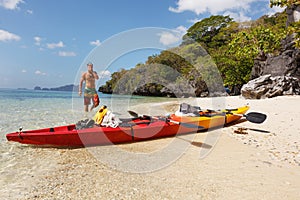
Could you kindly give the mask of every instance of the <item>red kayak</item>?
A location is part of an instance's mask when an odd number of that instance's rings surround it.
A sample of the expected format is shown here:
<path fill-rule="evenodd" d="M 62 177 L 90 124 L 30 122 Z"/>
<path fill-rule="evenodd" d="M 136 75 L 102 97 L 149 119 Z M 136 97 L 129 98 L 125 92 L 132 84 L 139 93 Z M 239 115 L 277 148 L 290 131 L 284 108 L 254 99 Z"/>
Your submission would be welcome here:
<path fill-rule="evenodd" d="M 181 134 L 194 133 L 198 131 L 215 127 L 222 127 L 226 124 L 239 120 L 247 111 L 250 107 L 244 106 L 236 109 L 227 110 L 215 112 L 210 111 L 204 112 L 202 110 L 200 116 L 190 117 L 180 117 L 173 114 L 169 118 L 161 117 L 152 117 L 146 116 L 133 119 L 127 119 L 116 128 L 93 125 L 91 128 L 78 129 L 75 124 L 35 130 L 22 131 L 22 130 L 12 133 L 6 135 L 7 140 L 25 144 L 42 145 L 49 145 L 69 147 L 104 145 L 123 143 L 128 143 L 165 137 L 175 136 Z"/>
<path fill-rule="evenodd" d="M 179 130 L 183 128 L 180 125 L 159 120 L 154 121 L 141 119 L 137 119 L 125 125 L 121 125 L 115 128 L 108 127 L 96 126 L 89 128 L 77 130 L 75 124 L 70 125 L 51 128 L 40 129 L 38 130 L 22 131 L 7 134 L 6 137 L 8 141 L 13 141 L 25 144 L 44 145 L 67 146 L 87 146 L 102 145 L 124 143 L 153 139 L 157 138 L 170 136 L 174 135 L 179 132 L 179 133 L 195 131 L 195 128 L 189 128 L 182 130 Z"/>

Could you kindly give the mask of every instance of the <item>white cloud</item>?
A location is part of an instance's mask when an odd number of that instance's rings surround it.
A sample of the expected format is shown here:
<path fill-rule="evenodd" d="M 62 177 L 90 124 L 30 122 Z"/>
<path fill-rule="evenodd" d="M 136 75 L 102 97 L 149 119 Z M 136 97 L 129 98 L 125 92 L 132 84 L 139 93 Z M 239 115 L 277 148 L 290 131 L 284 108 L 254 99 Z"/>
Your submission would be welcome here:
<path fill-rule="evenodd" d="M 60 48 L 64 47 L 65 46 L 61 40 L 60 42 L 56 43 L 48 43 L 47 46 L 49 49 Z"/>
<path fill-rule="evenodd" d="M 187 30 L 188 29 L 182 26 L 180 26 L 175 29 L 176 30 L 170 31 L 165 31 L 159 34 L 160 38 L 160 43 L 161 43 L 166 46 L 172 45 L 177 43 L 181 41 L 183 35 L 186 33 Z"/>
<path fill-rule="evenodd" d="M 26 73 L 28 71 L 24 69 L 20 71 L 23 73 Z"/>
<path fill-rule="evenodd" d="M 214 15 L 225 11 L 237 9 L 249 10 L 250 8 L 250 4 L 254 2 L 263 1 L 268 1 L 266 0 L 178 0 L 176 8 L 170 7 L 169 6 L 169 10 L 173 12 L 180 13 L 186 11 L 191 11 L 197 14 L 197 15 L 202 14 L 206 12 L 208 12 Z"/>
<path fill-rule="evenodd" d="M 161 43 L 166 46 L 179 42 L 180 38 L 173 34 L 174 33 L 168 32 L 163 32 L 159 34 L 160 38 L 160 43 Z"/>
<path fill-rule="evenodd" d="M 111 72 L 107 70 L 103 70 L 105 71 L 100 71 L 99 73 L 99 77 L 102 78 L 110 78 L 111 74 Z"/>
<path fill-rule="evenodd" d="M 32 15 L 33 14 L 33 10 L 27 10 L 26 13 Z"/>
<path fill-rule="evenodd" d="M 193 19 L 191 19 L 187 21 L 191 23 L 194 24 L 197 22 L 201 21 L 203 19 L 197 18 Z"/>
<path fill-rule="evenodd" d="M 39 71 L 41 70 L 36 70 L 35 73 L 37 75 L 43 75 L 43 76 L 47 74 L 44 72 Z"/>
<path fill-rule="evenodd" d="M 18 4 L 23 3 L 25 2 L 22 0 L 0 0 L 0 6 L 5 8 L 6 9 L 12 10 L 19 9 Z"/>
<path fill-rule="evenodd" d="M 101 42 L 98 40 L 94 41 L 92 41 L 91 40 L 90 45 L 95 46 L 100 46 Z"/>
<path fill-rule="evenodd" d="M 4 30 L 1 30 L 0 28 L 0 41 L 4 41 L 4 42 L 13 40 L 18 41 L 22 38 L 21 37 L 17 35 Z"/>
<path fill-rule="evenodd" d="M 183 35 L 187 32 L 187 28 L 183 26 L 180 26 L 176 28 L 175 31 L 179 32 L 182 36 Z"/>
<path fill-rule="evenodd" d="M 41 38 L 37 36 L 35 38 L 34 36 L 35 45 L 40 46 L 41 44 L 42 38 Z"/>
<path fill-rule="evenodd" d="M 233 17 L 234 21 L 241 22 L 250 21 L 251 19 L 251 17 L 249 17 L 245 16 L 245 13 L 243 12 L 236 13 L 234 12 L 227 11 L 222 15 L 227 16 L 229 15 L 232 19 Z"/>
<path fill-rule="evenodd" d="M 60 51 L 59 51 L 58 55 L 64 57 L 72 57 L 76 56 L 76 53 L 74 52 Z"/>
<path fill-rule="evenodd" d="M 267 7 L 266 11 L 267 9 L 266 13 L 267 11 L 267 15 L 271 16 L 275 14 L 275 13 L 282 12 L 286 9 L 284 8 L 283 8 L 276 6 L 271 7 L 273 8 Z"/>

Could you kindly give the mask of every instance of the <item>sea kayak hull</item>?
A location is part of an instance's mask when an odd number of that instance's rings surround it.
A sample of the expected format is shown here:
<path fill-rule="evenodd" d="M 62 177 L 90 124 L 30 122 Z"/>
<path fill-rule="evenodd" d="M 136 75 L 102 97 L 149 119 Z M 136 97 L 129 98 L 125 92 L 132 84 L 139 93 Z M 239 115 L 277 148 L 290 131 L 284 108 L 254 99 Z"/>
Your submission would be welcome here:
<path fill-rule="evenodd" d="M 7 140 L 17 142 L 24 144 L 60 146 L 67 147 L 77 147 L 88 146 L 105 145 L 135 142 L 173 136 L 183 134 L 194 133 L 200 130 L 208 129 L 218 127 L 222 127 L 226 124 L 239 120 L 242 117 L 234 114 L 242 115 L 250 108 L 246 106 L 231 111 L 232 114 L 226 114 L 226 111 L 222 111 L 223 114 L 210 113 L 210 115 L 206 113 L 199 117 L 180 117 L 172 115 L 169 121 L 155 118 L 147 119 L 137 119 L 130 121 L 126 125 L 113 128 L 96 126 L 89 128 L 77 130 L 75 124 L 64 126 L 34 130 L 13 132 L 6 135 Z M 181 122 L 181 124 L 173 122 Z"/>
<path fill-rule="evenodd" d="M 158 121 L 154 122 L 149 122 L 149 124 L 134 125 L 130 127 L 119 127 L 115 128 L 107 127 L 100 127 L 96 126 L 92 128 L 89 128 L 80 130 L 76 130 L 74 125 L 65 126 L 29 131 L 18 132 L 10 133 L 6 135 L 7 140 L 21 143 L 25 144 L 42 145 L 67 146 L 71 147 L 82 146 L 108 145 L 112 144 L 127 143 L 153 139 L 172 136 L 179 134 L 198 131 L 194 128 L 188 128 L 182 127 L 177 124 L 169 123 L 162 121 Z"/>

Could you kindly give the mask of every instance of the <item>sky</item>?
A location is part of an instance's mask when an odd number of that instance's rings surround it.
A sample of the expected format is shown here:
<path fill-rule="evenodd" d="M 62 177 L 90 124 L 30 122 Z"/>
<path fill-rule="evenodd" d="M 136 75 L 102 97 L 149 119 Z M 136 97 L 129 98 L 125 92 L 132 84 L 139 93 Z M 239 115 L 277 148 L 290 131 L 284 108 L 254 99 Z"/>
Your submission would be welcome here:
<path fill-rule="evenodd" d="M 103 85 L 112 73 L 121 69 L 129 69 L 140 63 L 144 63 L 149 56 L 156 54 L 163 50 L 180 44 L 181 38 L 194 23 L 212 15 L 229 15 L 236 21 L 245 21 L 254 20 L 266 14 L 272 14 L 283 10 L 277 7 L 269 8 L 269 0 L 131 0 L 42 0 L 0 0 L 0 88 L 27 88 L 31 89 L 36 86 L 45 87 L 57 87 L 69 84 L 77 84 L 81 75 L 85 70 L 87 62 L 93 62 L 94 68 L 100 76 L 97 86 Z"/>

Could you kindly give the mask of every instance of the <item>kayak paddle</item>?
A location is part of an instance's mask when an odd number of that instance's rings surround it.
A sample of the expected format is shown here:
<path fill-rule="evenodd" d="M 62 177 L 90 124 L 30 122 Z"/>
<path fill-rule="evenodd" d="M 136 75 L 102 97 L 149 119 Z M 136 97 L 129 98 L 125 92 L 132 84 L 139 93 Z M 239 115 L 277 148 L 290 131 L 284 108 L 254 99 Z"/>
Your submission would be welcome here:
<path fill-rule="evenodd" d="M 236 114 L 231 112 L 234 111 L 239 110 L 237 109 L 226 109 L 227 112 L 218 111 L 207 109 L 207 111 L 212 112 L 228 114 L 230 114 L 238 116 L 245 117 L 247 121 L 254 123 L 255 123 L 259 124 L 264 122 L 266 120 L 267 116 L 265 114 L 256 112 L 251 112 L 247 114 Z M 196 108 L 200 108 L 201 107 L 193 106 Z"/>
<path fill-rule="evenodd" d="M 165 117 L 156 117 L 144 115 L 145 116 L 155 119 L 164 121 L 169 122 L 180 125 L 184 126 L 188 128 L 204 129 L 204 127 L 200 126 L 194 124 L 181 122 L 169 119 Z M 128 112 L 131 116 L 135 117 L 139 117 L 139 116 L 136 112 L 132 111 L 129 110 Z"/>
<path fill-rule="evenodd" d="M 129 110 L 128 113 L 135 118 L 139 118 L 139 116 L 136 112 L 132 111 Z"/>
<path fill-rule="evenodd" d="M 256 112 L 251 112 L 247 114 L 236 114 L 229 112 L 229 114 L 233 114 L 233 115 L 245 117 L 247 121 L 248 120 L 250 122 L 259 124 L 264 122 L 266 120 L 267 116 L 265 114 Z"/>

